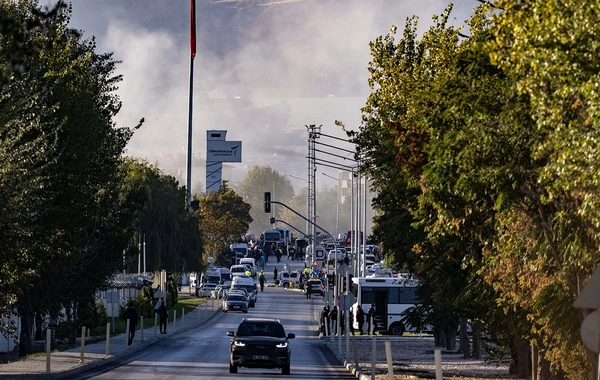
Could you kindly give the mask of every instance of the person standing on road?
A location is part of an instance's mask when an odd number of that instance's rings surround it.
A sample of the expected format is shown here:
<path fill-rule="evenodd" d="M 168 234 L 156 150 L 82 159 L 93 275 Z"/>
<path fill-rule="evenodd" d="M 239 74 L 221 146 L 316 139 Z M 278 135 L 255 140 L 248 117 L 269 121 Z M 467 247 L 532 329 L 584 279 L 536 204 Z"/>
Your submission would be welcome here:
<path fill-rule="evenodd" d="M 357 305 L 356 310 L 356 320 L 357 322 L 360 335 L 364 335 L 363 326 L 365 318 L 365 315 L 363 310 L 362 309 L 361 305 Z"/>
<path fill-rule="evenodd" d="M 161 304 L 158 309 L 159 319 L 159 325 L 160 333 L 163 334 L 167 334 L 167 329 L 168 311 L 166 306 L 164 300 L 161 299 Z"/>
<path fill-rule="evenodd" d="M 320 325 L 321 335 L 326 336 L 328 332 L 329 314 L 329 308 L 328 306 L 324 306 L 320 316 Z"/>
<path fill-rule="evenodd" d="M 259 282 L 261 290 L 261 292 L 263 292 L 265 283 L 266 281 L 263 270 L 261 271 L 259 275 Z"/>
<path fill-rule="evenodd" d="M 133 306 L 133 302 L 131 300 L 128 305 L 128 307 L 125 311 L 123 315 L 123 317 L 126 321 L 129 320 L 129 328 L 128 345 L 131 345 L 135 335 L 135 331 L 138 318 L 137 312 Z"/>
<path fill-rule="evenodd" d="M 375 308 L 375 304 L 371 304 L 371 305 L 367 311 L 367 313 L 366 318 L 367 316 L 368 329 L 367 333 L 370 335 L 373 335 L 373 331 L 375 326 L 374 321 L 376 309 Z"/>
<path fill-rule="evenodd" d="M 332 309 L 329 313 L 329 319 L 331 322 L 331 329 L 332 335 L 337 335 L 337 322 L 338 312 L 337 307 L 335 304 Z"/>
<path fill-rule="evenodd" d="M 273 278 L 274 283 L 277 279 L 278 271 L 276 267 L 274 267 L 273 274 L 274 277 Z"/>

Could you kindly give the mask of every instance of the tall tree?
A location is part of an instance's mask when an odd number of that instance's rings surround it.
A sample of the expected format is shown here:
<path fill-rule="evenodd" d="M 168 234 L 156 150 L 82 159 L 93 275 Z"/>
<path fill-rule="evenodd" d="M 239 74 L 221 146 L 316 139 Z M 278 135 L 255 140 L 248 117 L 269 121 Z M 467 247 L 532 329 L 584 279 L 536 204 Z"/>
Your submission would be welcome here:
<path fill-rule="evenodd" d="M 21 354 L 29 352 L 31 320 L 35 311 L 49 311 L 55 316 L 64 306 L 69 314 L 80 302 L 87 302 L 97 286 L 117 268 L 122 249 L 127 245 L 135 204 L 118 197 L 121 174 L 119 170 L 123 151 L 133 132 L 130 128 L 117 127 L 111 120 L 120 108 L 120 100 L 112 93 L 121 78 L 114 73 L 116 63 L 109 54 L 98 55 L 93 41 L 82 41 L 78 33 L 67 28 L 70 9 L 61 3 L 48 13 L 36 9 L 36 1 L 1 1 L 0 6 L 4 31 L 0 37 L 1 54 L 2 80 L 3 99 L 2 108 L 8 111 L 2 119 L 2 151 L 13 174 L 19 171 L 26 175 L 15 177 L 13 190 L 22 191 L 33 185 L 32 199 L 27 193 L 4 192 L 7 198 L 15 197 L 9 203 L 19 202 L 27 206 L 16 210 L 23 216 L 18 225 L 8 219 L 8 234 L 16 245 L 11 250 L 18 257 L 2 268 L 10 279 L 15 271 L 23 273 L 29 281 L 17 291 L 16 304 L 22 322 L 21 335 Z M 21 165 L 14 160 L 26 150 L 38 152 Z M 24 94 L 29 103 L 17 99 Z M 65 296 L 53 299 L 49 294 Z M 25 113 L 16 115 L 21 106 Z"/>
<path fill-rule="evenodd" d="M 204 263 L 208 257 L 213 257 L 221 263 L 225 264 L 230 262 L 230 258 L 225 256 L 225 252 L 230 244 L 240 241 L 241 237 L 247 233 L 252 219 L 250 212 L 251 206 L 242 197 L 238 195 L 224 183 L 217 192 L 212 191 L 199 199 L 199 206 L 198 214 L 200 218 L 200 225 L 204 235 Z"/>

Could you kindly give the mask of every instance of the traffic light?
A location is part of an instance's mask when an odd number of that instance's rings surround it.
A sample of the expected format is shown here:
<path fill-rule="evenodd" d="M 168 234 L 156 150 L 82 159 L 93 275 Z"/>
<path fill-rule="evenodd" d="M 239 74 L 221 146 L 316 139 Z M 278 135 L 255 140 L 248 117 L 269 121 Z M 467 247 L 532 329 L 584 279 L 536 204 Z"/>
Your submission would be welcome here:
<path fill-rule="evenodd" d="M 269 192 L 265 192 L 264 195 L 264 209 L 265 213 L 270 213 L 271 211 L 271 193 Z"/>

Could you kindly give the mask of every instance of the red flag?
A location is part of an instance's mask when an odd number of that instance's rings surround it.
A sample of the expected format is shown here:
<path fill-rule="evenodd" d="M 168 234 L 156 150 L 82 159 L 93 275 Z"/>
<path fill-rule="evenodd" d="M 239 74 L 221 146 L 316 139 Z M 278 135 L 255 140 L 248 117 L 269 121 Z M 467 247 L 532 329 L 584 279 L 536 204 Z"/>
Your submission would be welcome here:
<path fill-rule="evenodd" d="M 196 55 L 196 33 L 195 14 L 196 16 L 195 0 L 190 0 L 190 20 L 191 28 L 190 41 L 191 55 L 192 59 L 194 59 Z"/>

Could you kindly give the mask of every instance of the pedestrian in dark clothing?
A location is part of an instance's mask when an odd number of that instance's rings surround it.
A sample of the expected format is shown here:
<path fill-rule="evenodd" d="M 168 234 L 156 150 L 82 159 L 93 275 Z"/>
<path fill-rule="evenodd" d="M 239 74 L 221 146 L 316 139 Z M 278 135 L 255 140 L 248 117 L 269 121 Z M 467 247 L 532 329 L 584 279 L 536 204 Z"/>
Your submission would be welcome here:
<path fill-rule="evenodd" d="M 345 312 L 341 310 L 340 311 L 340 334 L 343 335 L 345 334 Z"/>
<path fill-rule="evenodd" d="M 328 331 L 329 317 L 329 308 L 328 306 L 324 306 L 320 317 L 320 326 L 321 332 L 323 336 L 327 335 Z"/>
<path fill-rule="evenodd" d="M 364 335 L 363 328 L 365 317 L 364 311 L 363 311 L 361 306 L 359 305 L 357 305 L 356 312 L 356 320 L 357 322 L 360 335 Z"/>
<path fill-rule="evenodd" d="M 337 335 L 337 322 L 338 312 L 337 307 L 335 304 L 332 309 L 329 313 L 329 318 L 331 322 L 331 327 L 332 333 L 333 335 Z"/>
<path fill-rule="evenodd" d="M 374 326 L 375 328 L 374 319 L 376 310 L 375 309 L 375 304 L 371 304 L 371 305 L 367 311 L 366 318 L 367 316 L 368 330 L 368 334 L 373 334 Z M 373 331 L 372 329 L 373 326 Z"/>
<path fill-rule="evenodd" d="M 123 315 L 123 317 L 126 321 L 129 320 L 129 330 L 128 345 L 131 345 L 134 338 L 135 334 L 136 325 L 138 320 L 138 316 L 136 311 L 133 306 L 133 303 L 130 302 L 127 309 L 125 311 Z"/>
<path fill-rule="evenodd" d="M 159 319 L 160 323 L 159 324 L 160 333 L 163 334 L 167 334 L 167 329 L 168 311 L 164 301 L 161 301 L 161 304 L 158 309 Z"/>
<path fill-rule="evenodd" d="M 349 329 L 351 334 L 354 335 L 355 335 L 354 322 L 354 316 L 352 312 L 352 310 L 350 310 L 349 317 Z"/>
<path fill-rule="evenodd" d="M 274 267 L 273 273 L 274 279 L 273 277 L 274 283 L 277 279 L 278 271 L 276 267 Z"/>

